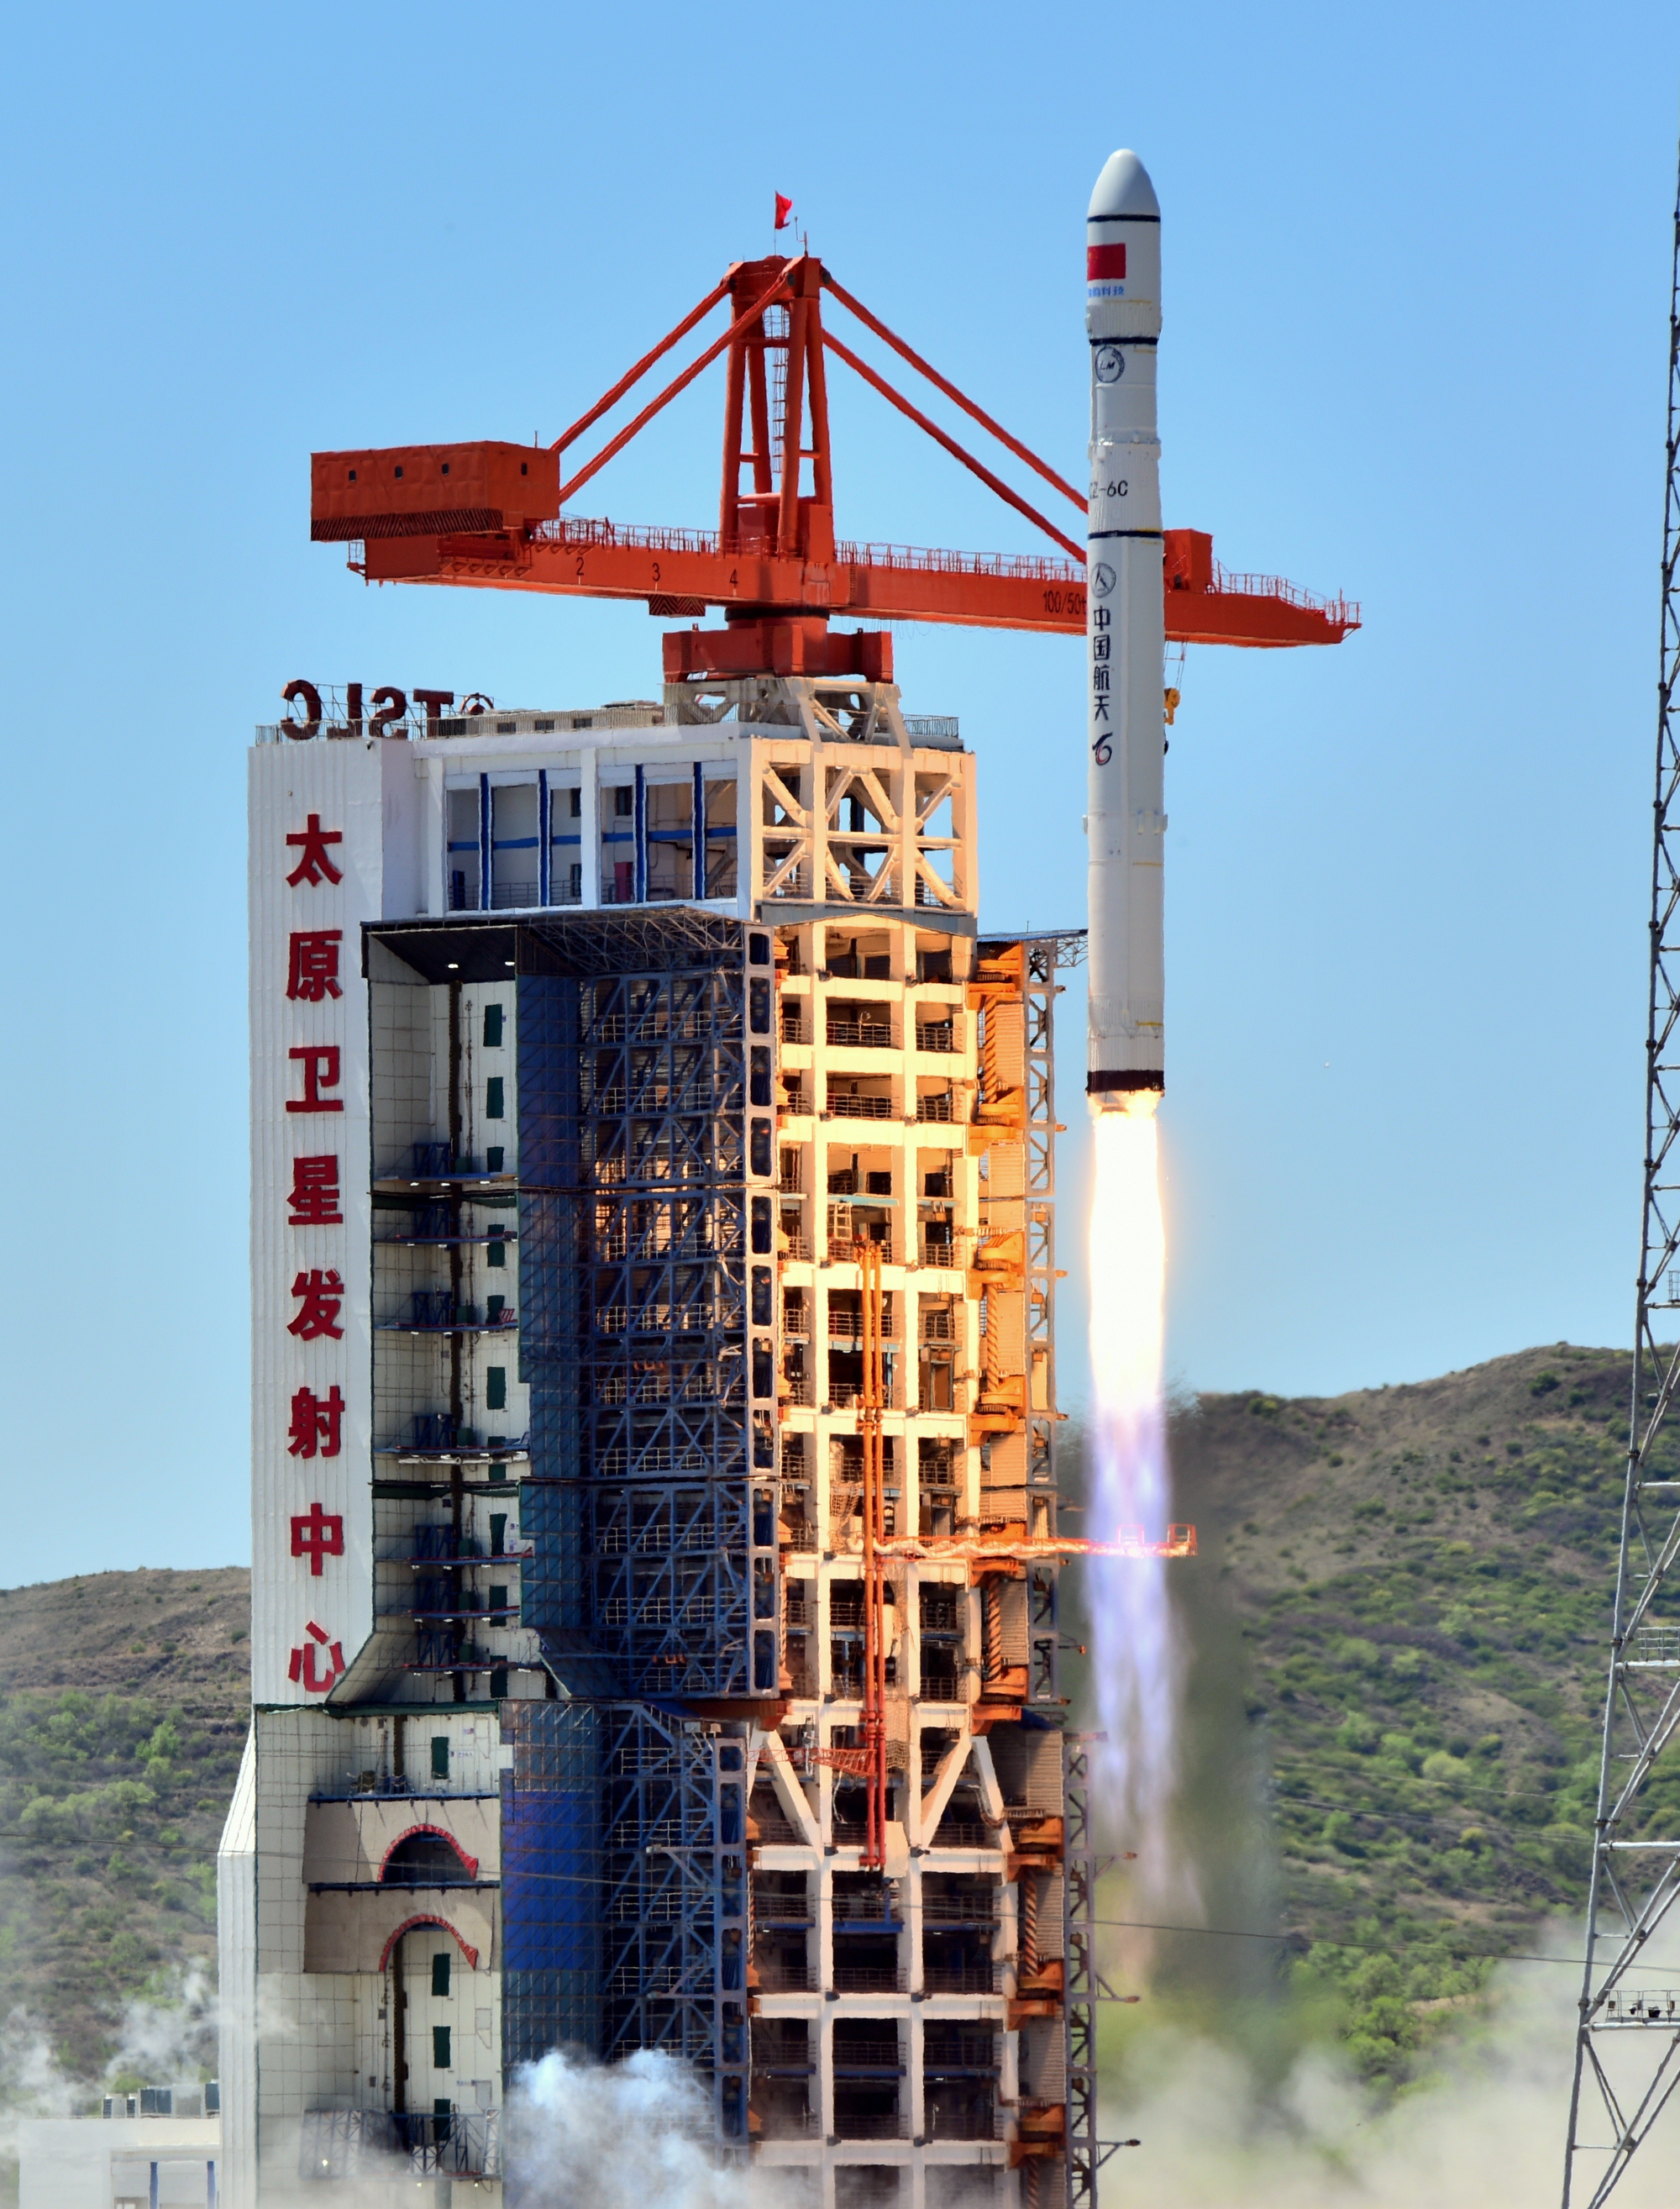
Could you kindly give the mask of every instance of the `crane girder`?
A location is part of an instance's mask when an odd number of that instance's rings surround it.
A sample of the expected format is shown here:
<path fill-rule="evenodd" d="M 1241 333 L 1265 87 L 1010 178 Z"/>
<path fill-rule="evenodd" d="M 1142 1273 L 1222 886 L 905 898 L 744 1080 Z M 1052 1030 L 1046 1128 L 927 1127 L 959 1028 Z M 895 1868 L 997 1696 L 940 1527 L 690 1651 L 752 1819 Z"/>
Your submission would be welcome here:
<path fill-rule="evenodd" d="M 530 532 L 369 538 L 359 566 L 369 581 L 423 582 L 642 601 L 657 617 L 678 618 L 715 608 L 754 617 L 851 617 L 1073 635 L 1083 634 L 1086 618 L 1086 579 L 1069 561 L 843 545 L 831 562 L 719 550 L 706 533 L 628 528 L 562 518 Z M 1335 643 L 1358 624 L 1358 611 L 1340 600 L 1318 603 L 1264 579 L 1239 579 L 1262 587 L 1232 588 L 1223 578 L 1191 586 L 1174 581 L 1173 557 L 1179 542 L 1197 533 L 1167 531 L 1167 635 L 1173 641 L 1273 647 Z"/>

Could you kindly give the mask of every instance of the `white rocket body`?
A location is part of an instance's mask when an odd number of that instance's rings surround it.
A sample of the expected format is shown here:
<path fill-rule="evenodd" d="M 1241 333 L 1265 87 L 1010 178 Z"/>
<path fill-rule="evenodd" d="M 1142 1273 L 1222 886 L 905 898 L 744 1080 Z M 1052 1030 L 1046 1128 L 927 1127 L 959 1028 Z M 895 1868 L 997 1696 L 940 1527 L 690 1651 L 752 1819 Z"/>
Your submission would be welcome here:
<path fill-rule="evenodd" d="M 1132 1093 L 1163 1087 L 1164 614 L 1155 368 L 1161 321 L 1160 209 L 1149 176 L 1134 153 L 1113 154 L 1097 180 L 1088 214 L 1087 319 L 1091 374 L 1090 489 L 1088 533 L 1088 900 L 1089 986 L 1087 1088 L 1094 1106 L 1122 1108 Z"/>

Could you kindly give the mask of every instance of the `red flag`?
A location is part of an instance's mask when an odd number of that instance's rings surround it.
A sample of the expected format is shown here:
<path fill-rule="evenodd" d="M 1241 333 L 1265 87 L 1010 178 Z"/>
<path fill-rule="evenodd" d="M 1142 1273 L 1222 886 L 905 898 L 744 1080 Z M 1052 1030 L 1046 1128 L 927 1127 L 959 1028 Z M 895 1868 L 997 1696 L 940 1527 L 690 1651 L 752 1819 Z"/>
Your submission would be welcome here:
<path fill-rule="evenodd" d="M 787 226 L 793 209 L 792 199 L 777 192 L 774 195 L 775 217 L 774 227 L 778 230 Z"/>

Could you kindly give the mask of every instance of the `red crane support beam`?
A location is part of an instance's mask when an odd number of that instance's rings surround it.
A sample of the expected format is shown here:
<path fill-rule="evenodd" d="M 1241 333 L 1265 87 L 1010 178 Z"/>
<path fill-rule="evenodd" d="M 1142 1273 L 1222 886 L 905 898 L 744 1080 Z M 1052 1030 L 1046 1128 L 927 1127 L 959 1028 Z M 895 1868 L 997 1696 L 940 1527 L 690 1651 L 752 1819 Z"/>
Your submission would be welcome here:
<path fill-rule="evenodd" d="M 823 333 L 825 346 L 898 410 L 987 485 L 994 493 L 1036 526 L 1073 558 L 1083 557 L 1083 548 L 1059 530 L 918 409 L 831 332 Z"/>
<path fill-rule="evenodd" d="M 615 404 L 652 365 L 683 338 L 728 294 L 729 285 L 727 276 L 681 321 L 615 382 L 594 405 L 554 442 L 550 450 L 562 452 Z"/>
<path fill-rule="evenodd" d="M 361 569 L 369 581 L 423 582 L 642 601 L 665 618 L 698 615 L 705 609 L 786 609 L 791 617 L 856 617 L 1079 635 L 1086 625 L 1086 585 L 1083 567 L 1058 560 L 962 555 L 841 545 L 832 563 L 719 552 L 712 533 L 644 530 L 562 517 L 528 538 L 472 534 L 369 539 Z M 1169 578 L 1165 597 L 1167 635 L 1173 641 L 1276 647 L 1335 643 L 1359 625 L 1359 608 L 1344 600 L 1313 601 L 1269 578 L 1241 578 L 1245 587 L 1175 587 Z M 1176 540 L 1195 533 L 1166 532 L 1170 562 Z"/>
<path fill-rule="evenodd" d="M 560 489 L 561 503 L 572 497 L 696 377 L 772 303 L 783 295 L 786 284 L 786 272 L 711 345 L 697 358 Z M 621 385 L 626 388 L 643 372 L 640 365 Z M 661 346 L 645 358 L 649 363 L 665 349 Z M 610 400 L 603 401 L 596 412 L 604 411 Z"/>
<path fill-rule="evenodd" d="M 824 286 L 861 322 L 891 347 L 930 382 L 966 412 L 1009 450 L 1065 496 L 1083 512 L 1088 509 L 1088 498 L 966 396 L 825 271 Z"/>

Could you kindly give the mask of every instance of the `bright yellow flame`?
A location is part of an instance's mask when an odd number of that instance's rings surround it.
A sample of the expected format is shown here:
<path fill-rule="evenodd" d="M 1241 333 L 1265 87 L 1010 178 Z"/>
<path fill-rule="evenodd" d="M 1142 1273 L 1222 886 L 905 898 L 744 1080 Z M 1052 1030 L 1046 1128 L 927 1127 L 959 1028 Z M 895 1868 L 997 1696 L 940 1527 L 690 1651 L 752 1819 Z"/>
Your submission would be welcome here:
<path fill-rule="evenodd" d="M 1165 1231 L 1160 1195 L 1156 1092 L 1133 1092 L 1123 1108 L 1095 1113 L 1095 1196 L 1089 1225 L 1090 1327 L 1093 1381 L 1098 1414 L 1132 1420 L 1160 1405 L 1164 1345 Z"/>

